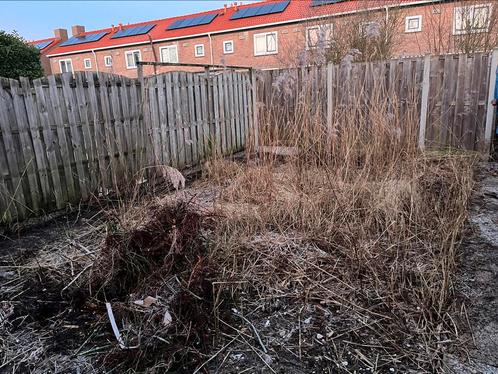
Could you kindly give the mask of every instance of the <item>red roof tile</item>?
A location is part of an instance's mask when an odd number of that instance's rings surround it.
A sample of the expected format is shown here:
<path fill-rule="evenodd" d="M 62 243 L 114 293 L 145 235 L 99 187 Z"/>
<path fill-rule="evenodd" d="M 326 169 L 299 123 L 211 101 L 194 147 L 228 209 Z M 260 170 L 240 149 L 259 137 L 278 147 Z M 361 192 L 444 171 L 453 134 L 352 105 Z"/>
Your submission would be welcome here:
<path fill-rule="evenodd" d="M 184 38 L 191 36 L 222 32 L 229 30 L 251 28 L 269 24 L 291 22 L 313 17 L 318 17 L 328 15 L 335 15 L 357 11 L 370 8 L 381 7 L 388 5 L 395 6 L 401 4 L 408 5 L 412 3 L 428 2 L 432 0 L 346 0 L 333 4 L 311 7 L 312 0 L 292 0 L 283 13 L 271 14 L 233 20 L 229 19 L 236 11 L 235 6 L 228 7 L 225 14 L 224 8 L 193 14 L 126 25 L 122 28 L 134 27 L 149 24 L 157 25 L 147 34 L 114 39 L 110 38 L 119 28 L 109 28 L 85 32 L 83 36 L 99 32 L 109 32 L 104 37 L 95 42 L 66 46 L 58 46 L 50 51 L 50 55 L 68 54 L 95 49 L 105 49 L 129 44 L 150 43 L 149 35 L 153 41 Z M 195 16 L 205 15 L 206 14 L 219 14 L 210 24 L 172 30 L 166 29 L 174 21 Z M 255 3 L 239 6 L 238 9 L 256 6 L 271 1 L 283 1 L 281 0 L 267 0 Z"/>
<path fill-rule="evenodd" d="M 50 41 L 53 43 L 51 43 L 44 48 L 40 50 L 40 53 L 45 54 L 49 51 L 56 47 L 59 41 L 59 39 L 54 37 L 50 37 L 52 38 L 48 38 L 35 40 L 28 41 L 27 44 L 31 45 L 35 45 L 41 43 Z"/>

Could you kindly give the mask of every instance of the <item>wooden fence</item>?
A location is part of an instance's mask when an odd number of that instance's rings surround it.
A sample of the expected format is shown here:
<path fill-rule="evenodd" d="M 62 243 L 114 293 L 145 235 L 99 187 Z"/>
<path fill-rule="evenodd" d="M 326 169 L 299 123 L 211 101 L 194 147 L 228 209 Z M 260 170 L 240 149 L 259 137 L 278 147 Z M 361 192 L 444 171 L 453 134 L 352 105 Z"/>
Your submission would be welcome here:
<path fill-rule="evenodd" d="M 226 71 L 205 73 L 172 72 L 140 80 L 102 73 L 81 72 L 38 79 L 31 82 L 27 79 L 0 79 L 0 221 L 6 222 L 56 210 L 111 190 L 119 192 L 119 188 L 137 179 L 143 170 L 159 165 L 171 165 L 181 169 L 198 163 L 216 149 L 224 155 L 244 149 L 253 121 L 253 95 L 249 72 Z"/>
<path fill-rule="evenodd" d="M 258 74 L 257 97 L 262 115 L 271 111 L 275 112 L 279 122 L 295 121 L 294 112 L 299 101 L 309 101 L 310 110 L 316 111 L 329 127 L 336 120 L 335 116 L 340 108 L 349 105 L 360 105 L 368 108 L 372 95 L 382 95 L 389 100 L 396 102 L 397 109 L 408 112 L 409 108 L 416 109 L 419 125 L 419 143 L 421 147 L 438 148 L 457 148 L 488 153 L 494 118 L 491 103 L 498 57 L 498 50 L 492 54 L 482 53 L 467 55 L 451 55 L 431 56 L 362 63 L 305 67 L 301 68 L 263 71 Z M 270 121 L 275 122 L 275 118 L 267 117 Z"/>

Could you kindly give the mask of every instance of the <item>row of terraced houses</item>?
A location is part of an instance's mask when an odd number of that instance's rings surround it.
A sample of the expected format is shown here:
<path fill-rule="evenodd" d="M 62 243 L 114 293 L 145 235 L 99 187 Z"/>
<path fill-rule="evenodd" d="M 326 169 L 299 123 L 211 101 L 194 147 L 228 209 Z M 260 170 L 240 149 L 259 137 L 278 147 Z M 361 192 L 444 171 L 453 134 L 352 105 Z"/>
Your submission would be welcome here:
<path fill-rule="evenodd" d="M 340 28 L 352 22 L 353 17 L 363 19 L 359 24 L 361 33 L 377 23 L 385 23 L 396 16 L 395 39 L 392 53 L 394 57 L 412 56 L 430 53 L 449 52 L 456 47 L 452 40 L 466 35 L 486 35 L 497 32 L 491 29 L 491 24 L 498 7 L 497 0 L 477 1 L 423 0 L 272 0 L 244 5 L 235 3 L 211 11 L 126 25 L 120 24 L 103 29 L 90 31 L 79 25 L 73 26 L 70 37 L 66 29 L 55 29 L 53 37 L 29 42 L 40 48 L 43 65 L 46 75 L 74 71 L 96 71 L 117 73 L 131 77 L 137 77 L 137 60 L 199 64 L 221 64 L 262 68 L 267 69 L 283 67 L 294 64 L 302 53 L 313 53 L 320 43 L 332 41 Z M 152 73 L 152 67 L 147 67 L 146 74 Z M 443 43 L 446 50 L 440 50 Z"/>

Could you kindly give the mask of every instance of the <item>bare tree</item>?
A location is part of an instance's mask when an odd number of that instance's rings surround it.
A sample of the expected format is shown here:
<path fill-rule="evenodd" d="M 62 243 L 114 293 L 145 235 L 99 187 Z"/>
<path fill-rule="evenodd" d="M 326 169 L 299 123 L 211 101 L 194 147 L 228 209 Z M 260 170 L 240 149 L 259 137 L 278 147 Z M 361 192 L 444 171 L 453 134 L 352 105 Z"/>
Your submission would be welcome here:
<path fill-rule="evenodd" d="M 346 56 L 354 55 L 354 61 L 365 61 L 389 58 L 393 56 L 396 44 L 399 40 L 400 36 L 399 30 L 402 19 L 402 12 L 391 4 L 390 9 L 383 8 L 375 10 L 368 10 L 374 3 L 370 2 L 362 4 L 362 8 L 358 8 L 356 13 L 342 17 L 330 18 L 325 17 L 321 19 L 306 22 L 301 25 L 299 30 L 300 34 L 299 42 L 291 45 L 284 45 L 280 46 L 281 53 L 279 57 L 283 65 L 290 66 L 318 65 L 329 62 L 338 63 Z"/>
<path fill-rule="evenodd" d="M 424 35 L 430 52 L 437 54 L 454 52 L 469 53 L 488 51 L 498 46 L 498 0 L 462 0 L 451 3 L 441 0 L 433 4 L 426 17 Z"/>

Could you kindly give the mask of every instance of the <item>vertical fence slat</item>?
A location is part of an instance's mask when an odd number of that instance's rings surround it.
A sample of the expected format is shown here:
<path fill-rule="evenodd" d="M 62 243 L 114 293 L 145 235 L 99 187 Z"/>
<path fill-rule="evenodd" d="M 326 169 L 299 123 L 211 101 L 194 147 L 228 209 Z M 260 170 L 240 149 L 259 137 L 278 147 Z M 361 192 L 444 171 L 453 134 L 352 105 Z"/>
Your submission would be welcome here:
<path fill-rule="evenodd" d="M 64 173 L 63 181 L 66 183 L 68 193 L 67 198 L 68 202 L 76 202 L 78 194 L 77 195 L 71 162 L 73 158 L 72 155 L 72 149 L 66 138 L 65 126 L 60 97 L 59 96 L 58 84 L 55 76 L 49 76 L 48 78 L 51 108 L 54 114 L 54 118 L 56 129 L 57 137 L 55 141 L 59 144 L 60 154 L 62 161 Z"/>
<path fill-rule="evenodd" d="M 60 173 L 57 153 L 60 153 L 60 146 L 50 124 L 53 123 L 54 113 L 50 110 L 50 106 L 47 97 L 48 90 L 43 87 L 42 79 L 33 80 L 36 98 L 37 110 L 39 112 L 46 155 L 48 162 L 49 171 L 51 178 L 53 190 L 55 197 L 57 209 L 62 209 L 65 205 L 68 199 L 67 192 L 61 181 L 62 174 Z"/>
<path fill-rule="evenodd" d="M 24 98 L 19 86 L 19 82 L 10 78 L 11 93 L 13 98 L 15 116 L 16 116 L 20 142 L 22 155 L 23 153 L 24 167 L 23 174 L 27 176 L 28 185 L 31 199 L 30 207 L 34 212 L 38 212 L 41 200 L 38 185 L 36 162 L 35 155 L 33 150 L 26 111 L 24 104 Z"/>
<path fill-rule="evenodd" d="M 425 139 L 426 127 L 428 110 L 429 102 L 428 104 L 430 83 L 431 63 L 431 55 L 426 55 L 424 62 L 424 67 L 422 88 L 421 109 L 420 115 L 419 134 L 419 147 L 423 150 L 425 147 Z"/>
<path fill-rule="evenodd" d="M 19 169 L 19 156 L 15 146 L 13 134 L 11 128 L 11 123 L 8 114 L 8 110 L 13 107 L 13 103 L 12 96 L 4 89 L 3 85 L 8 85 L 8 80 L 2 79 L 0 81 L 0 99 L 3 107 L 0 111 L 0 129 L 2 130 L 2 134 L 6 156 L 9 166 L 11 185 L 9 196 L 6 197 L 9 208 L 14 207 L 16 208 L 16 218 L 24 218 L 26 211 L 26 202 L 22 185 L 22 170 Z"/>
<path fill-rule="evenodd" d="M 96 75 L 92 72 L 86 72 L 85 74 L 88 86 L 89 106 L 90 111 L 93 115 L 92 119 L 93 123 L 93 134 L 95 142 L 95 149 L 96 153 L 94 157 L 96 157 L 98 161 L 98 170 L 101 182 L 100 188 L 111 188 L 112 184 L 109 177 L 110 159 L 110 153 L 107 148 L 106 137 L 104 126 L 103 115 L 101 108 L 99 105 L 99 99 L 97 95 L 97 88 L 95 82 Z"/>
<path fill-rule="evenodd" d="M 45 148 L 40 131 L 39 117 L 34 96 L 32 92 L 30 83 L 28 78 L 22 78 L 20 79 L 29 126 L 29 131 L 31 135 L 38 174 L 41 190 L 41 194 L 44 207 L 49 207 L 53 199 L 53 196 L 51 192 L 49 180 Z"/>
<path fill-rule="evenodd" d="M 161 148 L 162 160 L 163 164 L 168 165 L 171 163 L 169 146 L 168 135 L 168 129 L 167 108 L 164 75 L 158 75 L 157 78 L 158 98 L 159 116 L 159 129 L 162 141 L 161 142 Z"/>
<path fill-rule="evenodd" d="M 495 116 L 496 109 L 491 103 L 494 98 L 494 94 L 496 86 L 496 76 L 498 73 L 498 49 L 495 49 L 492 54 L 490 67 L 489 82 L 489 87 L 487 99 L 486 123 L 484 140 L 483 145 L 483 153 L 487 154 L 489 153 Z"/>
<path fill-rule="evenodd" d="M 187 89 L 188 99 L 189 117 L 190 119 L 189 124 L 189 128 L 190 146 L 192 157 L 192 165 L 196 164 L 199 160 L 197 138 L 197 128 L 195 114 L 194 82 L 192 74 L 187 74 Z"/>
<path fill-rule="evenodd" d="M 68 148 L 70 148 L 73 153 L 74 159 L 76 166 L 74 172 L 79 185 L 81 197 L 85 200 L 88 198 L 89 194 L 87 187 L 87 177 L 83 165 L 84 160 L 81 137 L 78 128 L 79 124 L 76 118 L 76 112 L 77 105 L 74 99 L 73 90 L 71 86 L 72 75 L 68 74 L 64 74 L 62 77 L 62 92 L 64 97 L 66 110 L 67 111 L 69 131 L 70 136 L 68 140 Z"/>

